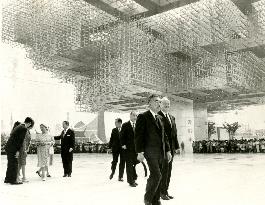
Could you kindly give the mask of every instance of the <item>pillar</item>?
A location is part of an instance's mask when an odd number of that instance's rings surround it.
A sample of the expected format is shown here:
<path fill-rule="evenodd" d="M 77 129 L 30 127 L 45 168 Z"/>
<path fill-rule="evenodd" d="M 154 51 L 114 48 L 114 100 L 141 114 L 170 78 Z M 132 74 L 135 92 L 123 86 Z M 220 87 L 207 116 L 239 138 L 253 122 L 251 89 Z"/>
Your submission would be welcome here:
<path fill-rule="evenodd" d="M 191 153 L 193 152 L 192 147 L 192 142 L 194 139 L 194 122 L 193 105 L 193 101 L 191 100 L 179 97 L 173 97 L 175 98 L 170 98 L 171 104 L 170 112 L 175 118 L 178 135 L 178 141 L 180 146 L 183 141 L 184 145 L 185 153 Z"/>
<path fill-rule="evenodd" d="M 105 132 L 105 128 L 104 115 L 104 110 L 102 110 L 98 112 L 98 117 L 97 132 L 98 137 L 103 143 L 107 143 Z"/>
<path fill-rule="evenodd" d="M 203 140 L 208 140 L 208 128 L 207 111 L 207 104 L 205 103 L 195 103 L 193 104 L 194 120 L 194 136 L 196 141 Z"/>

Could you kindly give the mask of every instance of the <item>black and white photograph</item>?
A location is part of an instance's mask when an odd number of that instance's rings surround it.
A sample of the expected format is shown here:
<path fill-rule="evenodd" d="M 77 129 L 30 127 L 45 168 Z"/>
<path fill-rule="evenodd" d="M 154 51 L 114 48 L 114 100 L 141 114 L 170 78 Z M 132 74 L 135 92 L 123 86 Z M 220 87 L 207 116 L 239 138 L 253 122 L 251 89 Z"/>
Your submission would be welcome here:
<path fill-rule="evenodd" d="M 265 185 L 265 0 L 0 0 L 0 126 L 1 136 L 0 175 L 0 205 L 71 205 L 76 204 L 107 205 L 265 205 L 265 195 L 263 191 Z"/>

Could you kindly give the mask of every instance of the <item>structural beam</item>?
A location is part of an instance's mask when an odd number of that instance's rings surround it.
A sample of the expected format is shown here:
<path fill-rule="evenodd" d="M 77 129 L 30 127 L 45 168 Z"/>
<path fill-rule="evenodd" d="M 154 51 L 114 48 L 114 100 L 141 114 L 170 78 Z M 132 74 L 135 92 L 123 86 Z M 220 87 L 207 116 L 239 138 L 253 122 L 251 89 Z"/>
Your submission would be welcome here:
<path fill-rule="evenodd" d="M 260 0 L 231 0 L 238 8 L 243 14 L 247 15 L 251 13 L 252 13 L 252 3 L 259 1 Z"/>
<path fill-rule="evenodd" d="M 131 18 L 150 17 L 164 12 L 178 8 L 194 3 L 198 2 L 200 0 L 180 0 L 175 2 L 169 3 L 163 6 L 159 6 L 157 9 L 153 10 L 149 10 L 145 12 L 131 16 Z M 138 0 L 140 1 L 142 0 Z"/>
<path fill-rule="evenodd" d="M 135 0 L 133 1 L 145 8 L 149 10 L 150 11 L 157 11 L 159 9 L 159 5 L 158 5 L 152 1 L 150 0 Z"/>
<path fill-rule="evenodd" d="M 124 19 L 128 18 L 129 17 L 117 9 L 112 7 L 108 4 L 100 0 L 83 0 L 86 2 L 90 4 L 107 13 L 113 16 L 118 17 Z"/>

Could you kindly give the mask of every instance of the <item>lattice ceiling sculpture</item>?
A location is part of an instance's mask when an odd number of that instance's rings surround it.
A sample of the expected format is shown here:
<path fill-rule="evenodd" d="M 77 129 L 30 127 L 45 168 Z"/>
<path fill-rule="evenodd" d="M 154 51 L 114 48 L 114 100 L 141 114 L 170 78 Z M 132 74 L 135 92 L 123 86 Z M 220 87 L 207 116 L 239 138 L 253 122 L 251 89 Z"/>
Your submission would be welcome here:
<path fill-rule="evenodd" d="M 4 41 L 14 45 L 23 45 L 37 69 L 46 69 L 52 71 L 56 77 L 66 82 L 75 84 L 76 90 L 76 103 L 80 111 L 106 109 L 115 109 L 114 102 L 118 102 L 125 98 L 130 100 L 135 99 L 134 107 L 141 107 L 143 96 L 137 95 L 154 91 L 171 95 L 177 95 L 204 102 L 218 100 L 223 97 L 226 93 L 235 94 L 264 92 L 265 22 L 265 0 L 255 1 L 249 3 L 252 9 L 248 14 L 242 12 L 234 0 L 209 0 L 193 1 L 189 4 L 184 0 L 178 1 L 185 4 L 165 11 L 165 7 L 169 5 L 179 5 L 177 0 L 158 2 L 149 0 L 149 5 L 138 0 L 58 0 L 5 0 L 3 8 L 3 23 L 2 36 Z M 149 15 L 152 10 L 153 15 Z M 128 103 L 128 107 L 133 103 Z"/>

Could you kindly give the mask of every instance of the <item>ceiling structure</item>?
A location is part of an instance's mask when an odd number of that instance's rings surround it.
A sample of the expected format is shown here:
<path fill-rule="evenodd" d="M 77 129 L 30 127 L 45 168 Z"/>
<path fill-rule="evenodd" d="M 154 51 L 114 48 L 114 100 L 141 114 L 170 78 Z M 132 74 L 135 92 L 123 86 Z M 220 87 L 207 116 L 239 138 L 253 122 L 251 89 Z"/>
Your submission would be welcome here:
<path fill-rule="evenodd" d="M 102 109 L 120 110 L 124 111 L 143 108 L 146 96 L 152 92 L 169 95 L 173 100 L 175 96 L 191 99 L 196 103 L 207 103 L 210 112 L 238 109 L 243 106 L 265 103 L 265 0 L 55 0 L 5 0 L 3 7 L 3 18 L 2 41 L 25 48 L 36 69 L 44 69 L 53 73 L 54 77 L 62 79 L 62 81 L 74 84 L 76 89 L 76 101 L 77 109 L 81 111 L 96 111 Z"/>

